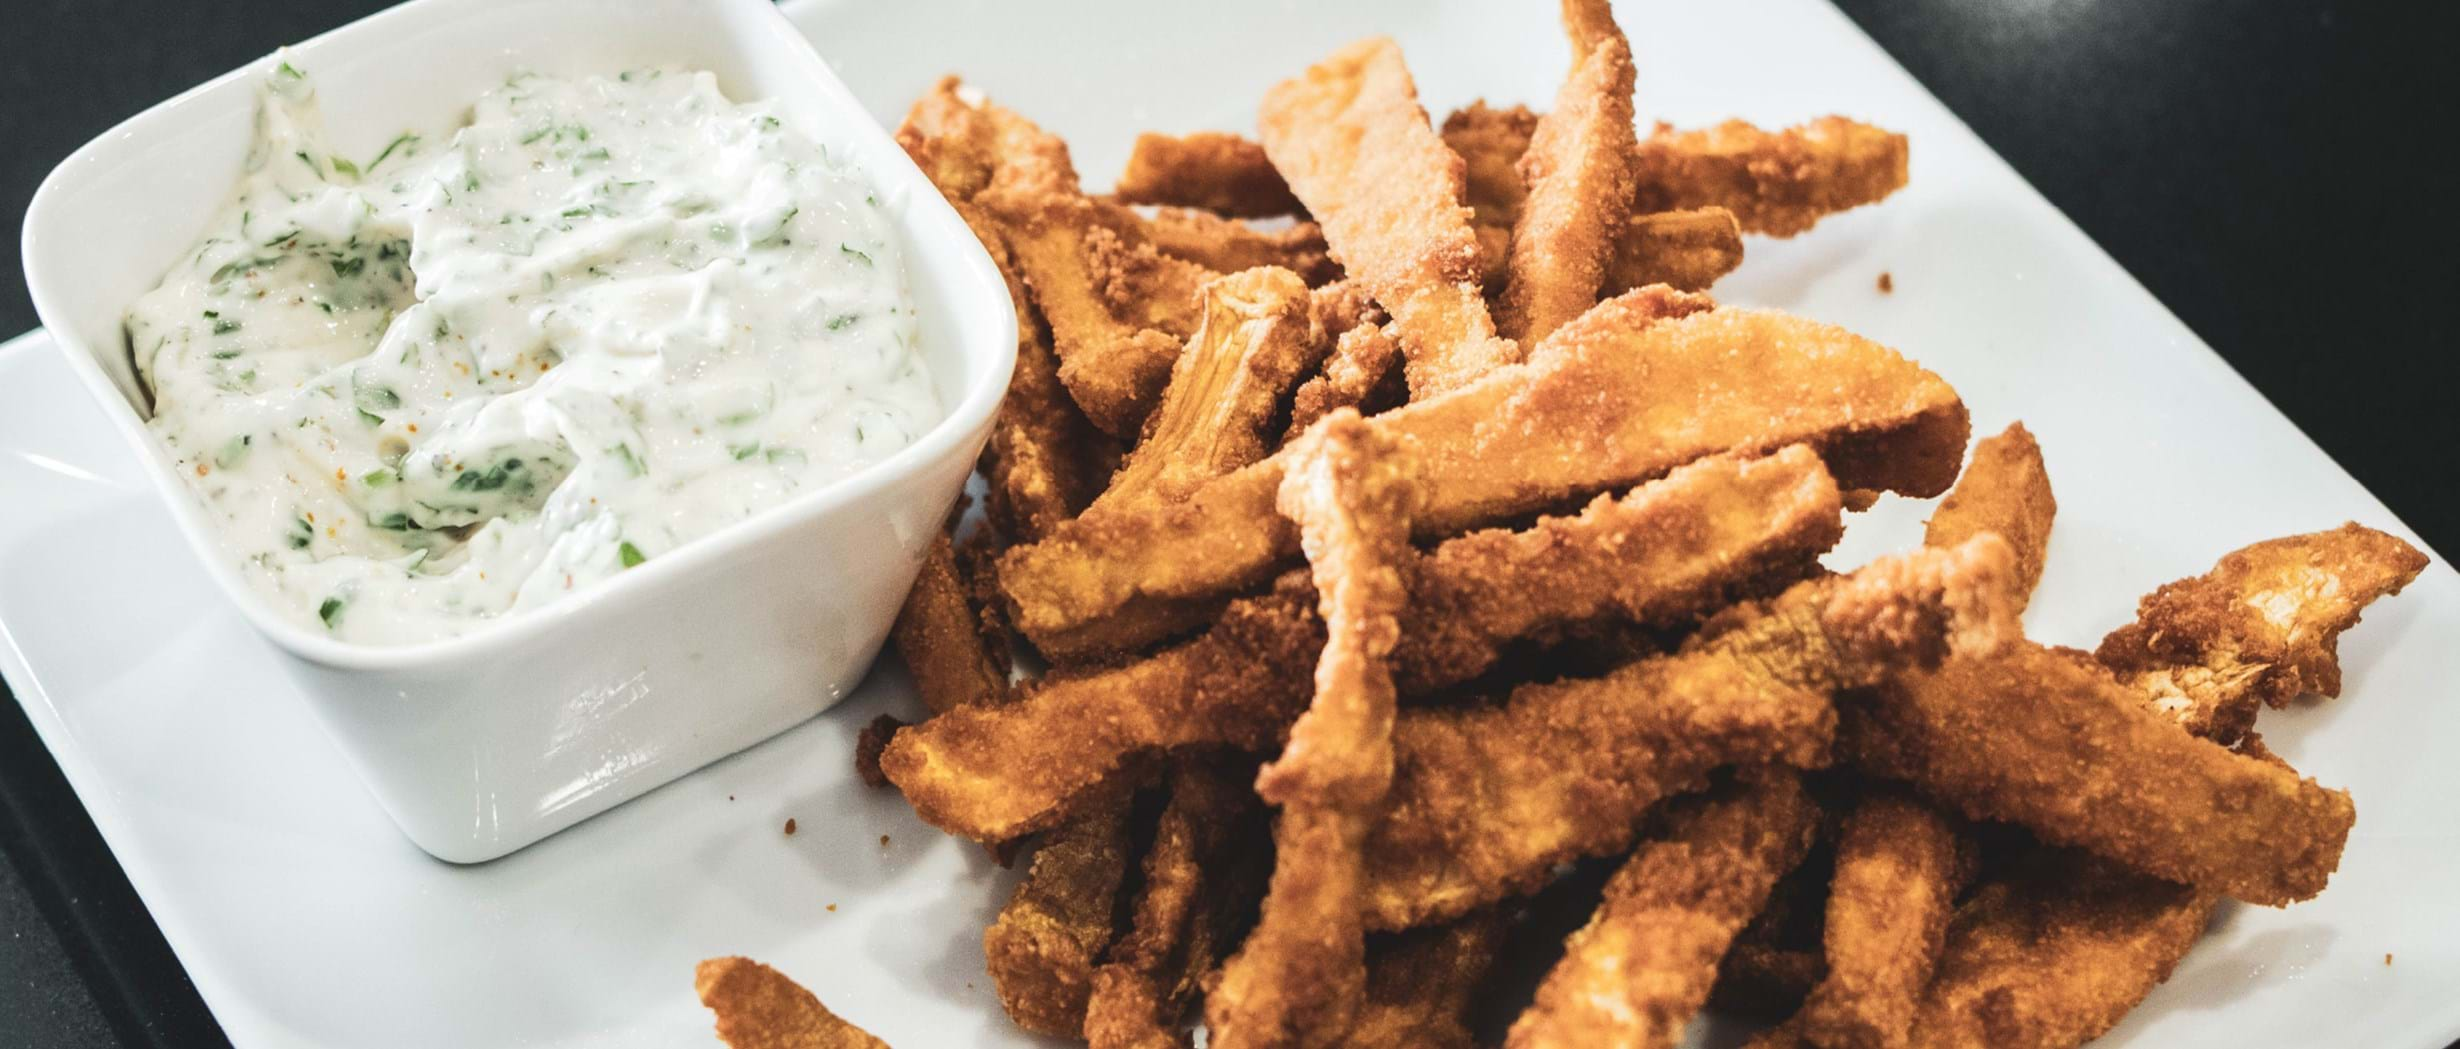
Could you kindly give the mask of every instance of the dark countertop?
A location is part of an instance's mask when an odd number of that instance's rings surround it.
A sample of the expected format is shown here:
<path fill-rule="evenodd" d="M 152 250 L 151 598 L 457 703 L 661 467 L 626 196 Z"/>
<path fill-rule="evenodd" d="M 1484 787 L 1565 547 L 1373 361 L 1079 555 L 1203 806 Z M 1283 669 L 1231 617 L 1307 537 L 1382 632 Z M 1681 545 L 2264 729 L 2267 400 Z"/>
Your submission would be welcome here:
<path fill-rule="evenodd" d="M 2304 0 L 2181 0 L 2152 4 L 2056 0 L 1842 0 L 1841 5 L 1892 54 L 2338 460 L 2440 551 L 2460 551 L 2459 412 L 2452 408 L 2449 325 L 2439 324 L 2460 269 L 2446 254 L 2460 238 L 2436 131 L 2460 89 L 2448 48 L 2458 27 L 2447 5 Z M 13 700 L 0 702 L 0 1049 L 224 1045 L 223 1038 Z M 217 4 L 127 0 L 12 0 L 0 47 L 0 214 L 19 215 L 38 180 L 75 146 L 140 108 L 271 49 L 387 5 L 377 0 L 226 0 Z M 0 253 L 0 337 L 34 327 L 15 250 Z"/>

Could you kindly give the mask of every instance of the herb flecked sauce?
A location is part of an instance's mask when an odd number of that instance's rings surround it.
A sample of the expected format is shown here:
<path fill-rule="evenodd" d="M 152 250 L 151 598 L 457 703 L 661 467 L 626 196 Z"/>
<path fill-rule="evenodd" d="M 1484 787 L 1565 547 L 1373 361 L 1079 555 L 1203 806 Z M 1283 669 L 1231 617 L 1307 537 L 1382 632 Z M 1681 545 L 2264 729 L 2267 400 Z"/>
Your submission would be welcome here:
<path fill-rule="evenodd" d="M 241 185 L 208 234 L 125 318 L 132 360 L 154 403 L 150 428 L 168 447 L 249 580 L 301 623 L 356 643 L 403 644 L 454 636 L 560 598 L 895 453 L 939 420 L 942 411 L 915 346 L 915 318 L 894 233 L 868 183 L 760 104 L 731 104 L 709 74 L 652 69 L 578 80 L 518 75 L 477 101 L 470 123 L 442 141 L 410 133 L 356 162 L 327 147 L 311 80 L 282 61 L 262 81 L 256 137 Z"/>

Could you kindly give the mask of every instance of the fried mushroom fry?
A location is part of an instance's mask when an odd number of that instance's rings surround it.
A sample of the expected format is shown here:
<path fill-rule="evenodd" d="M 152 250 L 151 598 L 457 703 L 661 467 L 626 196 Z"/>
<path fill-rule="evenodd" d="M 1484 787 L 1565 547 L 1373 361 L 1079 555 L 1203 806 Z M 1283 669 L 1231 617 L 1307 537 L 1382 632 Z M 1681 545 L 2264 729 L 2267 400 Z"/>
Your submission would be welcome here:
<path fill-rule="evenodd" d="M 1192 263 L 1161 255 L 1127 222 L 1095 201 L 1074 193 L 993 190 L 976 197 L 976 202 L 1003 226 L 1013 260 L 1051 332 L 1059 377 L 1088 418 L 1107 433 L 1132 436 L 1159 397 L 1183 342 L 1197 324 L 1194 289 L 1216 274 Z"/>
<path fill-rule="evenodd" d="M 1449 924 L 1391 934 L 1369 948 L 1366 999 L 1342 1044 L 1348 1049 L 1474 1049 L 1468 1013 L 1481 982 L 1494 962 L 1510 923 L 1506 909 L 1486 908 Z"/>
<path fill-rule="evenodd" d="M 2226 744 L 2238 741 L 2252 726 L 2260 705 L 2280 706 L 2303 692 L 2334 696 L 2341 689 L 2336 642 L 2375 598 L 2397 593 L 2426 567 L 2426 556 L 2396 537 L 2351 523 L 2334 530 L 2256 543 L 2227 555 L 2207 574 L 2167 584 L 2141 600 L 2137 620 L 2110 633 L 2100 644 L 2096 657 L 2192 733 Z"/>
<path fill-rule="evenodd" d="M 1595 916 L 1566 942 L 1566 952 L 1540 985 L 1535 1000 L 1509 1030 L 1507 1049 L 1572 1049 L 1599 1046 L 1672 1047 L 1707 1000 L 1721 958 L 1741 928 L 1757 913 L 1777 880 L 1801 860 L 1813 837 L 1818 810 L 1792 773 L 1771 770 L 1670 813 L 1663 834 L 1646 841 L 1610 879 Z"/>
<path fill-rule="evenodd" d="M 1988 659 L 1960 660 L 1854 703 L 1841 748 L 1870 773 L 1912 783 L 1928 796 L 1973 818 L 2019 822 L 2048 842 L 2084 848 L 2152 874 L 2259 904 L 2278 905 L 2313 897 L 2335 869 L 2355 815 L 2348 794 L 2299 778 L 2295 773 L 2188 735 L 2084 654 L 2021 642 Z"/>
<path fill-rule="evenodd" d="M 1314 287 L 1339 278 L 1341 268 L 1330 259 L 1320 228 L 1310 221 L 1268 231 L 1208 212 L 1181 208 L 1160 208 L 1149 218 L 1140 219 L 1139 230 L 1160 253 L 1226 274 L 1267 265 L 1292 270 Z"/>
<path fill-rule="evenodd" d="M 1082 1032 L 1095 968 L 1117 935 L 1115 912 L 1119 891 L 1133 861 L 1128 798 L 1107 797 L 1051 834 L 1034 853 L 1028 873 L 983 936 L 984 953 L 1000 1004 L 1019 1027 L 1041 1034 L 1076 1037 Z"/>
<path fill-rule="evenodd" d="M 1892 790 L 1873 790 L 1860 799 L 1845 820 L 1838 841 L 1823 930 L 1825 972 L 1792 1024 L 1810 1043 L 1830 1049 L 1886 1049 L 1904 1044 L 1938 959 L 1955 899 L 1971 872 L 1971 848 L 1957 824 L 1925 802 Z"/>
<path fill-rule="evenodd" d="M 2145 875 L 2081 853 L 2053 853 L 2015 877 L 1986 885 L 1955 914 L 1936 975 L 1903 1044 L 1919 1049 L 1959 1049 L 1978 1045 L 2015 1049 L 2070 1049 L 2105 1033 L 2166 977 L 2204 929 L 2219 896 Z"/>
<path fill-rule="evenodd" d="M 1304 382 L 1294 394 L 1288 435 L 1294 437 L 1336 409 L 1348 408 L 1371 414 L 1378 398 L 1398 371 L 1402 358 L 1401 346 L 1378 323 L 1366 322 L 1340 334 L 1320 374 Z"/>
<path fill-rule="evenodd" d="M 1540 339 L 1595 305 L 1632 199 L 1634 71 L 1630 51 L 1604 0 L 1564 0 L 1564 18 L 1575 45 L 1575 62 L 1549 113 L 1539 120 L 1516 169 L 1527 192 L 1511 235 L 1506 279 L 1495 322 L 1503 337 L 1526 342 Z"/>
<path fill-rule="evenodd" d="M 1258 115 L 1263 147 L 1300 201 L 1321 225 L 1332 256 L 1392 314 L 1392 327 L 1407 356 L 1406 372 L 1413 400 L 1456 390 L 1521 357 L 1521 347 L 1497 336 L 1481 291 L 1478 243 L 1463 205 L 1461 164 L 1431 129 L 1400 50 L 1390 39 L 1377 37 L 1355 43 L 1268 92 Z"/>
<path fill-rule="evenodd" d="M 1531 361 L 1452 394 L 1380 414 L 1366 425 L 1410 443 L 1431 476 L 1443 477 L 1418 519 L 1421 535 L 1442 535 L 1575 502 L 1720 452 L 1764 453 L 1799 441 L 1817 447 L 1841 485 L 1928 495 L 1944 490 L 1957 471 L 1968 429 L 1965 409 L 1952 387 L 1891 351 L 1839 329 L 1776 314 L 1704 307 L 1702 300 L 1659 288 L 1628 292 L 1557 331 Z M 1296 534 L 1270 510 L 1283 463 L 1277 456 L 1202 486 L 1183 504 L 1144 513 L 1086 515 L 1042 543 L 1010 550 L 999 573 L 1022 631 L 1047 653 L 1069 659 L 1128 651 L 1200 620 L 1207 603 L 1226 591 L 1262 585 L 1297 552 Z"/>
<path fill-rule="evenodd" d="M 935 714 L 963 706 L 1000 702 L 1008 691 L 1008 670 L 984 639 L 980 619 L 958 567 L 956 555 L 949 538 L 935 538 L 891 630 L 891 639 L 910 672 L 923 704 Z"/>
<path fill-rule="evenodd" d="M 1949 546 L 1986 531 L 1999 535 L 2018 552 L 2019 605 L 2028 603 L 2043 574 L 2056 505 L 2038 443 L 2020 422 L 1976 444 L 1969 466 L 1926 524 L 1925 545 Z"/>
<path fill-rule="evenodd" d="M 1400 567 L 1408 554 L 1409 520 L 1421 491 L 1400 445 L 1369 430 L 1355 411 L 1330 415 L 1303 438 L 1281 483 L 1277 505 L 1300 527 L 1327 639 L 1316 662 L 1314 699 L 1291 727 L 1280 755 L 1258 772 L 1256 793 L 1279 810 L 1274 832 L 1275 866 L 1257 927 L 1223 969 L 1207 996 L 1208 1044 L 1231 1049 L 1332 1046 L 1349 1027 L 1364 996 L 1366 975 L 1359 900 L 1363 839 L 1392 780 L 1396 696 L 1389 663 L 1408 593 Z"/>
<path fill-rule="evenodd" d="M 1142 504 L 1175 502 L 1199 484 L 1263 458 L 1267 454 L 1266 428 L 1298 382 L 1318 364 L 1326 347 L 1314 337 L 1309 289 L 1293 272 L 1275 268 L 1259 268 L 1222 277 L 1201 288 L 1201 325 L 1177 360 L 1169 384 L 1147 426 L 1146 435 L 1094 506 L 1097 511 L 1116 511 Z"/>
<path fill-rule="evenodd" d="M 955 201 L 968 201 L 987 190 L 1077 193 L 1079 181 L 1065 143 L 1014 112 L 990 102 L 955 76 L 943 77 L 915 102 L 897 131 L 896 140 L 944 195 Z"/>
<path fill-rule="evenodd" d="M 1665 797 L 1701 787 L 1711 769 L 1732 764 L 1824 766 L 1836 719 L 1827 696 L 1957 652 L 1986 653 L 2015 633 L 2013 613 L 2001 593 L 2010 555 L 2001 541 L 1984 536 L 1954 550 L 1920 552 L 1876 561 L 1851 575 L 1804 582 L 1769 602 L 1745 603 L 1718 617 L 1674 655 L 1639 661 L 1602 678 L 1522 686 L 1501 707 L 1413 711 L 1395 729 L 1399 763 L 1386 817 L 1369 837 L 1368 918 L 1371 928 L 1398 929 L 1453 918 L 1487 902 L 1538 888 L 1562 861 L 1611 853 L 1630 842 L 1642 814 Z"/>
<path fill-rule="evenodd" d="M 1824 216 L 1882 200 L 1907 183 L 1909 149 L 1905 136 L 1838 116 L 1830 116 L 1772 133 L 1740 120 L 1730 120 L 1710 128 L 1680 132 L 1663 123 L 1638 147 L 1636 208 L 1644 212 L 1718 206 L 1733 212 L 1745 231 L 1789 238 L 1805 231 Z"/>
<path fill-rule="evenodd" d="M 1608 262 L 1602 290 L 1609 295 L 1661 283 L 1681 291 L 1702 292 L 1741 264 L 1744 250 L 1740 227 L 1731 213 L 1716 206 L 1697 209 L 1634 215 L 1623 224 Z"/>
<path fill-rule="evenodd" d="M 717 1037 L 731 1049 L 887 1049 L 887 1044 L 831 1012 L 814 994 L 768 966 L 741 956 L 705 960 L 697 966 L 695 984 L 700 1001 L 715 1014 Z"/>
<path fill-rule="evenodd" d="M 1480 532 L 1445 542 L 1407 569 L 1411 597 L 1395 659 L 1404 691 L 1424 693 L 1486 672 L 1508 641 L 1618 619 L 1661 626 L 1700 617 L 1771 579 L 1795 579 L 1842 534 L 1837 490 L 1816 456 L 1797 446 L 1758 461 L 1726 456 L 1696 463 L 1614 500 L 1601 500 L 1576 517 L 1542 520 L 1525 532 Z M 1306 577 L 1294 574 L 1268 595 L 1235 601 L 1205 635 L 1114 669 L 1059 672 L 1032 686 L 1013 708 L 958 710 L 899 734 L 881 763 L 925 821 L 976 840 L 999 841 L 1050 824 L 1078 792 L 1100 782 L 1134 752 L 1210 743 L 1260 750 L 1272 745 L 1309 694 L 1304 669 L 1324 642 Z"/>
<path fill-rule="evenodd" d="M 1083 1034 L 1092 1049 L 1185 1049 L 1189 1044 L 1187 1017 L 1205 975 L 1220 961 L 1261 883 L 1259 810 L 1251 788 L 1253 764 L 1196 755 L 1173 763 L 1168 798 L 1141 866 L 1143 877 L 1128 928 L 1093 975 Z"/>
<path fill-rule="evenodd" d="M 1122 202 L 1197 208 L 1226 216 L 1252 218 L 1300 214 L 1305 210 L 1259 144 L 1232 133 L 1199 132 L 1178 136 L 1147 132 L 1138 136 L 1113 191 Z"/>

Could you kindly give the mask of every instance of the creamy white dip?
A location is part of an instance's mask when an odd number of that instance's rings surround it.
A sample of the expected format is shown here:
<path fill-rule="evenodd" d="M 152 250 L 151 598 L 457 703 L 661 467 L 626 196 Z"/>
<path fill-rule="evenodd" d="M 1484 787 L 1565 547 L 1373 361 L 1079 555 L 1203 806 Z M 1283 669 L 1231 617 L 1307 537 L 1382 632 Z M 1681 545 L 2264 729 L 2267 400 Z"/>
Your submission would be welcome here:
<path fill-rule="evenodd" d="M 942 411 L 915 346 L 915 317 L 894 232 L 863 177 L 784 124 L 770 105 L 729 103 L 709 74 L 652 69 L 575 81 L 518 75 L 477 101 L 469 123 L 447 137 L 406 134 L 356 162 L 327 147 L 310 79 L 282 61 L 262 81 L 256 141 L 234 198 L 199 244 L 126 314 L 131 358 L 152 399 L 151 429 L 172 452 L 246 577 L 301 623 L 350 641 L 391 645 L 449 637 L 558 599 L 891 455 L 939 420 Z"/>

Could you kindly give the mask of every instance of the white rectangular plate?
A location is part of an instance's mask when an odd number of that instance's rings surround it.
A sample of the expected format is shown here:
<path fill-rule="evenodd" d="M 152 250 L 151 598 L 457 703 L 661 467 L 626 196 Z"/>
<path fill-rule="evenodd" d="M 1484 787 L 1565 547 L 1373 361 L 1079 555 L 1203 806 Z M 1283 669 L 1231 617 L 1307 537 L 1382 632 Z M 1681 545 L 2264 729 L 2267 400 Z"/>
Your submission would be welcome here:
<path fill-rule="evenodd" d="M 778 965 L 896 1046 L 1033 1045 L 1002 1018 L 981 968 L 979 932 L 1010 884 L 978 848 L 942 838 L 851 775 L 854 733 L 875 713 L 913 707 L 903 674 L 886 665 L 855 699 L 804 726 L 498 863 L 466 869 L 433 862 L 402 838 L 354 781 L 262 644 L 215 596 L 53 349 L 37 334 L 0 351 L 0 667 L 231 1039 L 241 1047 L 664 1047 L 713 1044 L 689 984 L 695 960 L 742 952 Z M 1626 5 L 1645 115 L 1691 124 L 1733 114 L 1772 124 L 1840 111 L 1909 132 L 1915 147 L 1911 189 L 1792 242 L 1756 242 L 1720 297 L 1835 321 L 1906 351 L 1961 389 L 1983 433 L 2022 418 L 2043 441 L 2062 507 L 2048 575 L 2028 621 L 2040 639 L 2086 645 L 2131 615 L 2135 596 L 2255 539 L 2356 521 L 2408 532 L 1835 10 L 1811 0 Z M 2291 910 L 2228 909 L 2211 936 L 2108 1042 L 2142 1046 L 2334 1045 L 2437 1049 L 2460 1032 L 2460 827 L 2459 702 L 2460 576 L 2439 562 L 2344 643 L 2347 699 L 2267 717 L 2266 738 L 2312 776 L 2355 792 L 2361 821 L 2328 893 Z M 1548 3 L 1168 5 L 1112 0 L 1061 7 L 967 0 L 941 3 L 797 3 L 788 8 L 870 108 L 891 121 L 936 74 L 954 70 L 1069 138 L 1090 181 L 1107 182 L 1136 129 L 1246 128 L 1263 88 L 1350 39 L 1379 31 L 1399 38 L 1437 115 L 1474 97 L 1543 105 L 1568 59 Z M 1927 506 L 1892 499 L 1857 520 L 1837 565 L 1912 541 Z"/>

